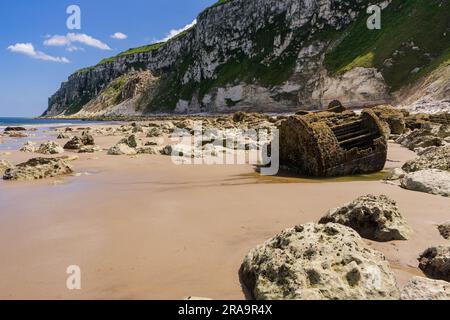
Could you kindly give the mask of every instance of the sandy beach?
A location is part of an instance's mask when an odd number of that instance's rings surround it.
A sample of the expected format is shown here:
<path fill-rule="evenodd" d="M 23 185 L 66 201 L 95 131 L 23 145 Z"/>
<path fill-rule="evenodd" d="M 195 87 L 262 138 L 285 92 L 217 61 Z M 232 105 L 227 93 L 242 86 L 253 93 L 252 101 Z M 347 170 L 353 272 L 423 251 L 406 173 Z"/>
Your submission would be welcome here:
<path fill-rule="evenodd" d="M 0 299 L 181 299 L 188 296 L 199 296 L 217 299 L 245 299 L 238 274 L 244 256 L 254 247 L 284 229 L 299 224 L 318 221 L 330 208 L 337 207 L 366 194 L 386 194 L 398 203 L 401 212 L 415 232 L 410 240 L 383 243 L 367 241 L 369 245 L 385 253 L 401 287 L 413 276 L 423 274 L 418 268 L 417 257 L 425 249 L 433 245 L 446 244 L 435 226 L 449 217 L 450 198 L 409 191 L 383 182 L 378 174 L 372 176 L 318 180 L 283 177 L 260 177 L 250 165 L 178 166 L 173 164 L 170 157 L 157 155 L 111 156 L 104 151 L 93 154 L 76 154 L 81 157 L 74 164 L 76 175 L 34 182 L 0 182 Z M 415 157 L 414 153 L 396 144 L 390 144 L 386 169 L 400 166 L 406 161 Z M 66 287 L 66 268 L 70 265 L 79 265 L 82 272 L 82 290 L 69 291 Z M 13 150 L 6 153 L 2 150 L 0 158 L 16 163 L 29 159 L 32 155 Z M 95 136 L 97 144 L 106 149 L 115 144 L 121 137 Z M 67 151 L 64 155 L 76 155 Z"/>

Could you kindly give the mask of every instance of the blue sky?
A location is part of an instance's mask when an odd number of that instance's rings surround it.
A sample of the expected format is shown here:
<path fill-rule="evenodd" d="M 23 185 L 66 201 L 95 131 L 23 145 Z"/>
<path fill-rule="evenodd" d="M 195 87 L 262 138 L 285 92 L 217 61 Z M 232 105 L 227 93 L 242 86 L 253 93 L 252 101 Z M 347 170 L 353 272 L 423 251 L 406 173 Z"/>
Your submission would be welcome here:
<path fill-rule="evenodd" d="M 0 1 L 0 116 L 38 116 L 47 108 L 47 98 L 60 87 L 61 82 L 66 80 L 68 76 L 78 69 L 96 64 L 103 58 L 113 56 L 126 49 L 147 44 L 167 37 L 171 30 L 178 30 L 191 23 L 203 9 L 216 2 L 216 0 L 86 0 L 79 1 L 52 0 L 17 0 L 15 1 Z M 78 5 L 81 10 L 81 30 L 69 30 L 65 24 L 69 16 L 65 10 L 71 5 Z M 120 33 L 113 38 L 115 33 Z"/>

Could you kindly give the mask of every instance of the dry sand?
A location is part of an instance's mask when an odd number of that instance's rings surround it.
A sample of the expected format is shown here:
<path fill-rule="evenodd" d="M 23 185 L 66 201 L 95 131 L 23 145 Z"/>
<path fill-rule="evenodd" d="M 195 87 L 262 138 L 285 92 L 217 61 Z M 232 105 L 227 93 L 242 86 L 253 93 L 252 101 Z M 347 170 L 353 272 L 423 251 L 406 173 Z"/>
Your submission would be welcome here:
<path fill-rule="evenodd" d="M 401 211 L 416 232 L 411 240 L 382 243 L 369 242 L 371 246 L 383 252 L 388 258 L 401 286 L 413 276 L 422 273 L 417 268 L 417 255 L 430 246 L 445 243 L 435 225 L 449 218 L 450 198 L 412 192 L 365 177 L 353 181 L 341 179 L 323 181 L 285 178 L 262 178 L 255 174 L 251 166 L 175 166 L 168 157 L 143 155 L 138 157 L 110 156 L 102 153 L 83 155 L 73 163 L 80 176 L 36 182 L 0 182 L 0 299 L 180 299 L 191 295 L 222 299 L 245 299 L 238 277 L 238 270 L 243 259 L 249 250 L 284 229 L 298 224 L 319 220 L 329 208 L 339 206 L 365 194 L 386 194 L 398 202 Z M 82 273 L 82 291 L 69 291 L 66 287 L 66 268 L 70 265 L 80 265 Z M 405 161 L 416 156 L 411 152 L 392 143 L 387 167 L 399 167 Z M 13 151 L 10 155 L 0 155 L 0 159 L 6 159 L 15 163 L 29 159 L 32 155 Z M 118 141 L 119 137 L 95 137 L 100 145 L 106 148 Z"/>

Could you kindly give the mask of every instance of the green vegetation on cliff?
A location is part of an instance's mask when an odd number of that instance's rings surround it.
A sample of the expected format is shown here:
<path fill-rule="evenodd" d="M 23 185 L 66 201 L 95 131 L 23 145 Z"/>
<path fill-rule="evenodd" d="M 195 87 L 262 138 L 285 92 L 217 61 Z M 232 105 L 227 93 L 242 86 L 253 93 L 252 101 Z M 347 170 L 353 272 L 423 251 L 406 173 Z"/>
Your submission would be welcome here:
<path fill-rule="evenodd" d="M 449 59 L 450 39 L 450 0 L 394 0 L 382 13 L 382 30 L 369 30 L 366 25 L 367 15 L 362 15 L 355 23 L 345 30 L 346 35 L 334 49 L 326 55 L 325 64 L 333 74 L 339 74 L 358 66 L 365 67 L 374 67 L 381 71 L 387 83 L 394 92 L 403 86 L 413 82 L 432 71 L 442 63 Z"/>

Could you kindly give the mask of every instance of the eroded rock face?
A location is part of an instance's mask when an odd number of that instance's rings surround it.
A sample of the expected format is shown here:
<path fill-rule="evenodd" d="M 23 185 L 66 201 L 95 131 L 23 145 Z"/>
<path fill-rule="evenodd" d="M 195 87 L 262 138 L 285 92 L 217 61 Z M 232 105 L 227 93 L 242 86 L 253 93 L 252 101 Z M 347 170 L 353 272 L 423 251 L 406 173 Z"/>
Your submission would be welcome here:
<path fill-rule="evenodd" d="M 450 300 L 450 283 L 443 281 L 429 279 L 421 277 L 415 277 L 409 281 L 401 291 L 401 299 L 404 300 Z"/>
<path fill-rule="evenodd" d="M 439 246 L 430 248 L 424 251 L 419 258 L 419 268 L 429 277 L 434 279 L 441 280 L 450 281 L 450 246 Z"/>
<path fill-rule="evenodd" d="M 325 224 L 330 222 L 337 223 L 350 227 L 359 233 L 362 237 L 373 240 L 378 241 L 407 240 L 413 232 L 399 211 L 396 202 L 383 195 L 379 196 L 367 195 L 359 198 L 354 201 L 339 208 L 331 209 L 319 222 Z"/>
<path fill-rule="evenodd" d="M 64 149 L 59 145 L 55 142 L 51 141 L 48 141 L 48 142 L 41 144 L 39 148 L 37 150 L 38 153 L 49 155 L 58 154 L 64 153 Z"/>
<path fill-rule="evenodd" d="M 34 158 L 22 163 L 17 165 L 12 168 L 7 169 L 4 174 L 3 179 L 6 180 L 17 180 L 22 181 L 43 179 L 72 174 L 73 170 L 71 166 L 66 163 L 66 161 L 60 158 Z"/>
<path fill-rule="evenodd" d="M 241 274 L 243 282 L 254 297 L 259 300 L 286 299 L 318 300 L 327 299 L 351 300 L 384 299 L 398 299 L 400 295 L 394 276 L 383 254 L 368 247 L 355 231 L 345 226 L 338 224 L 316 224 L 310 223 L 286 230 L 254 249 L 246 256 L 241 268 Z"/>
<path fill-rule="evenodd" d="M 446 146 L 442 147 L 432 147 L 422 152 L 418 158 L 409 161 L 405 163 L 402 169 L 407 172 L 414 172 L 422 170 L 431 169 L 436 169 L 450 171 L 450 146 Z"/>
<path fill-rule="evenodd" d="M 423 170 L 407 174 L 405 176 L 401 181 L 401 186 L 406 189 L 410 190 L 448 197 L 450 197 L 450 172 L 436 169 L 432 169 L 428 170 Z"/>

